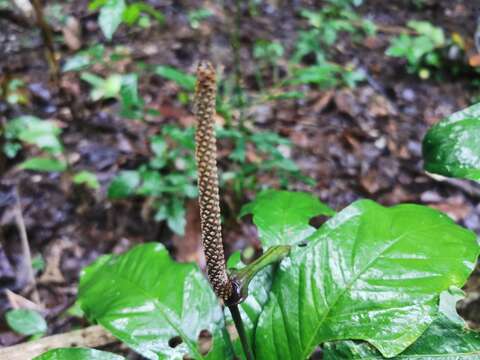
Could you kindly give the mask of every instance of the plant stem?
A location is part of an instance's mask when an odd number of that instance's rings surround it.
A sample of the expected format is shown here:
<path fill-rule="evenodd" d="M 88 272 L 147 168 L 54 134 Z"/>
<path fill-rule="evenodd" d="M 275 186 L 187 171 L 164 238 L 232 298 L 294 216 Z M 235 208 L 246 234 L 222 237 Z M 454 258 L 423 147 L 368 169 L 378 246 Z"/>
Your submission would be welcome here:
<path fill-rule="evenodd" d="M 46 54 L 52 78 L 57 82 L 59 77 L 59 67 L 58 62 L 55 55 L 54 43 L 53 38 L 52 31 L 50 26 L 45 19 L 42 5 L 39 0 L 32 0 L 31 4 L 32 3 L 35 13 L 37 24 L 41 31 L 42 36 L 46 50 Z"/>
<path fill-rule="evenodd" d="M 235 327 L 238 333 L 241 343 L 243 350 L 247 360 L 255 360 L 247 338 L 243 322 L 239 310 L 238 305 L 232 305 L 228 307 L 234 321 Z"/>

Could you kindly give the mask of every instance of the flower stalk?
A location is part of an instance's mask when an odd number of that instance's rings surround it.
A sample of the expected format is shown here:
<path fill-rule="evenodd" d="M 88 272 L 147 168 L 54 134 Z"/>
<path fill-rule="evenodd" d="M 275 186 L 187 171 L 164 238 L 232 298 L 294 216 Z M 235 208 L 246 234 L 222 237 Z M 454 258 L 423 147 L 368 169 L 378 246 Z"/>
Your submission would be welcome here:
<path fill-rule="evenodd" d="M 196 142 L 196 158 L 198 170 L 198 183 L 202 241 L 206 257 L 208 278 L 217 296 L 226 302 L 232 294 L 232 283 L 226 271 L 225 261 L 221 230 L 221 217 L 217 165 L 217 151 L 214 122 L 216 95 L 216 79 L 214 67 L 209 62 L 200 62 L 197 71 L 197 82 L 195 96 L 195 114 L 197 119 Z"/>

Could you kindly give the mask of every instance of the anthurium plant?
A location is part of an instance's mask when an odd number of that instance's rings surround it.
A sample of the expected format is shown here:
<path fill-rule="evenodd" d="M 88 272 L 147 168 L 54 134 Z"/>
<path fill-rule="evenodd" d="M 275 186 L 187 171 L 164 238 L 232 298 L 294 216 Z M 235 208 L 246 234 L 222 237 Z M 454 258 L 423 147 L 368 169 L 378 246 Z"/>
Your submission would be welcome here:
<path fill-rule="evenodd" d="M 202 225 L 202 238 L 207 260 L 207 278 L 196 264 L 176 263 L 161 243 L 140 244 L 122 255 L 105 255 L 83 270 L 78 299 L 86 317 L 102 326 L 129 347 L 148 359 L 307 359 L 321 350 L 324 359 L 480 359 L 480 335 L 468 329 L 455 310 L 456 302 L 464 296 L 461 288 L 474 268 L 479 254 L 477 236 L 437 210 L 417 204 L 402 204 L 388 208 L 370 200 L 359 200 L 337 212 L 309 193 L 268 190 L 242 208 L 241 216 L 251 216 L 265 254 L 249 264 L 243 264 L 237 252 L 225 261 L 222 244 L 213 116 L 215 100 L 215 73 L 210 65 L 201 63 L 197 76 L 196 115 L 198 119 L 196 152 L 199 171 L 199 195 Z M 457 159 L 446 155 L 453 139 L 444 135 L 445 129 L 465 126 L 475 131 L 480 111 L 478 107 L 456 115 L 427 135 L 425 142 L 426 166 L 429 171 L 440 171 L 442 161 L 448 160 L 448 173 L 456 171 Z M 90 349 L 54 349 L 36 358 L 41 360 L 60 359 L 122 359 L 117 355 Z M 329 219 L 317 229 L 310 224 L 310 220 L 320 215 Z M 462 157 L 462 175 L 471 178 L 470 166 L 479 168 L 477 163 L 466 165 Z M 463 144 L 477 146 L 474 137 Z"/>

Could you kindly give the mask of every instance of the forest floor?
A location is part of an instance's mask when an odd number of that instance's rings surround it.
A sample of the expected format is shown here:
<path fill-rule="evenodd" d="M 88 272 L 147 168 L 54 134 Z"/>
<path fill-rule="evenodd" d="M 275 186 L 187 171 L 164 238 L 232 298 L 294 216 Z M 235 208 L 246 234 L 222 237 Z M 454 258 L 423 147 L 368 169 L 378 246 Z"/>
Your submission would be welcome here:
<path fill-rule="evenodd" d="M 120 117 L 117 103 L 111 100 L 91 101 L 88 88 L 76 73 L 63 73 L 59 87 L 51 81 L 39 31 L 16 22 L 7 16 L 0 16 L 1 80 L 16 78 L 27 84 L 23 91 L 28 101 L 22 104 L 12 104 L 0 99 L 0 118 L 3 123 L 19 115 L 33 114 L 43 119 L 53 119 L 62 127 L 62 141 L 72 169 L 88 170 L 96 175 L 100 185 L 98 191 L 72 185 L 69 173 L 23 172 L 16 165 L 36 151 L 26 147 L 17 158 L 0 160 L 0 290 L 0 314 L 13 306 L 4 289 L 28 297 L 19 230 L 14 214 L 19 201 L 33 257 L 42 256 L 46 266 L 36 273 L 39 296 L 45 308 L 49 334 L 62 333 L 88 324 L 67 310 L 75 303 L 80 270 L 102 254 L 122 252 L 136 244 L 152 241 L 163 242 L 177 259 L 202 261 L 198 235 L 198 217 L 194 200 L 188 202 L 186 236 L 174 235 L 165 223 L 154 221 L 148 198 L 136 197 L 115 201 L 107 198 L 107 186 L 120 170 L 135 169 L 151 156 L 148 139 L 166 124 L 193 125 L 190 106 L 179 102 L 179 86 L 153 73 L 139 70 L 138 62 L 149 65 L 170 65 L 193 75 L 200 59 L 210 59 L 226 76 L 235 74 L 235 57 L 231 44 L 237 28 L 241 84 L 247 96 L 255 97 L 260 91 L 256 78 L 259 66 L 252 50 L 257 39 L 278 40 L 288 54 L 293 53 L 299 30 L 307 28 L 307 20 L 299 15 L 299 8 L 319 9 L 309 2 L 266 2 L 256 7 L 257 14 L 246 8 L 240 10 L 238 29 L 235 22 L 235 5 L 195 1 L 149 1 L 166 16 L 165 24 L 147 29 L 121 27 L 110 44 L 103 37 L 97 24 L 97 13 L 88 11 L 88 1 L 61 3 L 63 13 L 71 15 L 81 29 L 82 36 L 77 38 L 82 48 L 102 42 L 107 46 L 124 45 L 129 56 L 113 65 L 116 72 L 141 71 L 139 90 L 145 102 L 158 113 L 140 122 Z M 311 85 L 301 87 L 304 99 L 270 100 L 248 105 L 241 111 L 234 109 L 233 119 L 243 114 L 245 126 L 253 131 L 270 130 L 290 139 L 293 145 L 289 154 L 304 174 L 314 179 L 314 186 L 292 178 L 287 188 L 313 191 L 323 201 L 338 211 L 358 198 L 371 198 L 385 205 L 409 202 L 425 204 L 445 212 L 456 221 L 480 234 L 480 187 L 474 183 L 434 178 L 424 172 L 421 155 L 421 141 L 427 129 L 442 118 L 471 104 L 480 93 L 469 73 L 457 76 L 447 74 L 422 80 L 406 71 L 405 61 L 385 55 L 390 39 L 398 34 L 410 19 L 427 20 L 442 27 L 446 33 L 458 33 L 465 39 L 471 39 L 477 26 L 474 2 L 458 1 L 426 1 L 424 7 L 404 6 L 405 0 L 367 0 L 355 11 L 379 25 L 378 34 L 355 42 L 343 35 L 328 51 L 331 60 L 341 64 L 351 63 L 364 72 L 366 79 L 354 88 L 342 87 L 324 89 Z M 253 225 L 233 218 L 224 228 L 227 253 L 259 244 Z M 480 325 L 480 292 L 480 272 L 475 272 L 467 284 L 470 302 L 462 307 L 462 312 L 473 325 Z M 0 323 L 0 346 L 7 346 L 23 342 L 26 338 L 9 331 L 6 323 Z M 253 191 L 247 190 L 238 197 L 226 192 L 222 196 L 232 212 L 253 197 Z M 194 29 L 186 13 L 201 6 L 208 7 L 212 14 Z M 57 40 L 57 50 L 62 63 L 72 55 L 76 46 Z M 273 86 L 272 70 L 265 66 L 263 73 L 265 89 Z M 229 171 L 228 148 L 221 153 L 220 163 L 223 171 Z M 265 184 L 279 185 L 268 173 L 258 175 Z M 286 73 L 287 61 L 278 59 L 279 77 Z M 62 28 L 54 26 L 56 38 L 62 38 Z M 99 66 L 96 73 L 107 73 L 105 67 Z M 255 149 L 249 149 L 247 156 L 255 157 Z M 307 56 L 302 62 L 314 61 Z"/>

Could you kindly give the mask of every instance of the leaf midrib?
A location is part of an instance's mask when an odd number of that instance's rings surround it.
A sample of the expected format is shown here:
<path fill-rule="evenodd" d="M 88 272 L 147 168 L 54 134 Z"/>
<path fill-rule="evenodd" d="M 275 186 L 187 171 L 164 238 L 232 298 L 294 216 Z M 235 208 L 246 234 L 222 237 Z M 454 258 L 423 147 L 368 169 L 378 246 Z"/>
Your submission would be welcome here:
<path fill-rule="evenodd" d="M 361 269 L 357 275 L 353 277 L 351 281 L 347 283 L 347 285 L 334 299 L 330 306 L 322 317 L 314 331 L 313 330 L 312 335 L 305 348 L 306 349 L 304 353 L 302 353 L 301 359 L 305 359 L 309 355 L 311 351 L 309 349 L 312 347 L 318 332 L 325 321 L 328 317 L 331 311 L 335 306 L 339 299 L 345 294 L 347 290 L 350 290 L 354 283 L 368 270 L 371 265 L 377 261 L 380 256 L 381 256 L 387 251 L 401 240 L 405 236 L 415 230 L 410 230 L 391 240 L 391 242 L 386 246 L 376 255 Z M 435 228 L 440 225 L 436 224 L 435 225 L 424 227 L 426 228 L 421 229 L 423 231 L 431 228 Z M 417 229 L 414 231 L 420 231 L 420 229 Z M 358 236 L 355 237 L 358 239 Z M 358 235 L 358 228 L 357 233 Z"/>

